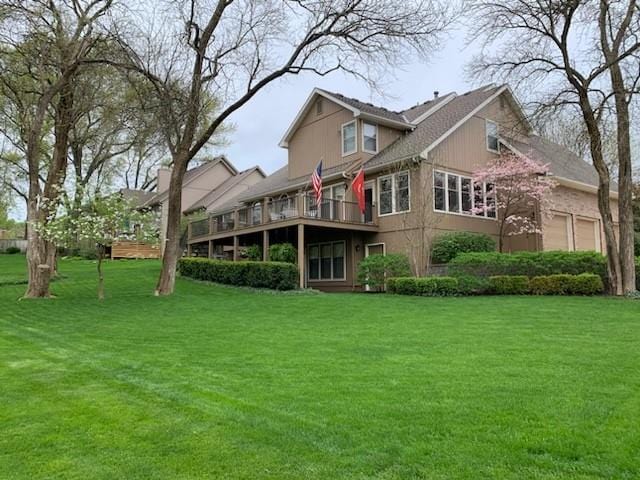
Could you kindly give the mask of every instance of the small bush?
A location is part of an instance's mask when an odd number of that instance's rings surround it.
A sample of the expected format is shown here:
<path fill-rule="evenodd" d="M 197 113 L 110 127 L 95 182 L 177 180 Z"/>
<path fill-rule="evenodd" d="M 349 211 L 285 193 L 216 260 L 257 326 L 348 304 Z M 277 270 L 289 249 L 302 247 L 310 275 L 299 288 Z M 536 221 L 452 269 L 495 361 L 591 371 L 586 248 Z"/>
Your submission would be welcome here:
<path fill-rule="evenodd" d="M 295 264 L 297 260 L 297 250 L 292 244 L 288 243 L 272 244 L 269 249 L 269 257 L 270 261 L 275 262 L 279 262 L 290 263 Z"/>
<path fill-rule="evenodd" d="M 490 292 L 499 295 L 524 295 L 529 293 L 529 277 L 522 275 L 511 276 L 502 275 L 489 277 Z"/>
<path fill-rule="evenodd" d="M 372 289 L 379 291 L 384 290 L 386 280 L 395 277 L 402 277 L 409 276 L 411 272 L 409 261 L 405 255 L 397 254 L 390 254 L 388 255 L 371 255 L 365 258 L 359 263 L 357 277 L 359 282 L 364 285 L 368 285 Z"/>
<path fill-rule="evenodd" d="M 493 252 L 496 248 L 496 244 L 492 237 L 486 234 L 466 232 L 453 232 L 436 237 L 433 243 L 431 255 L 433 263 L 447 263 L 461 253 L 476 252 Z"/>
<path fill-rule="evenodd" d="M 298 285 L 298 270 L 296 266 L 290 263 L 274 262 L 263 262 L 241 261 L 237 262 L 213 260 L 202 258 L 183 258 L 179 260 L 178 269 L 181 275 L 195 279 L 231 285 L 280 290 L 289 290 L 296 289 Z"/>
<path fill-rule="evenodd" d="M 487 278 L 471 276 L 472 275 L 463 275 L 455 277 L 458 281 L 458 290 L 459 294 L 464 296 L 479 295 L 483 295 L 491 293 L 491 286 L 489 281 Z"/>
<path fill-rule="evenodd" d="M 636 290 L 640 292 L 640 256 L 635 257 L 635 263 L 636 281 Z"/>
<path fill-rule="evenodd" d="M 640 257 L 640 232 L 635 232 L 634 237 L 634 254 L 636 257 Z"/>
<path fill-rule="evenodd" d="M 389 279 L 388 286 L 388 292 L 403 295 L 440 296 L 453 296 L 458 294 L 458 280 L 451 277 L 441 277 L 434 276 L 430 277 L 402 277 Z"/>
<path fill-rule="evenodd" d="M 578 275 L 584 273 L 598 274 L 604 280 L 606 276 L 606 260 L 604 256 L 595 252 L 567 252 L 555 251 L 553 252 L 520 252 L 508 254 L 495 252 L 487 253 L 463 253 L 454 258 L 448 265 L 449 275 L 457 277 L 463 275 L 469 275 L 487 278 L 491 276 L 508 275 L 525 275 L 529 277 L 559 274 L 567 274 Z"/>
<path fill-rule="evenodd" d="M 263 260 L 263 256 L 262 249 L 259 245 L 251 245 L 245 248 L 245 254 L 247 258 L 247 260 L 252 261 L 259 261 Z"/>
<path fill-rule="evenodd" d="M 592 295 L 601 294 L 604 290 L 604 286 L 602 280 L 598 275 L 592 274 L 571 275 L 565 274 L 555 274 L 557 275 L 539 276 L 535 277 L 530 280 L 530 285 L 531 293 L 535 295 Z"/>
<path fill-rule="evenodd" d="M 6 248 L 5 253 L 8 254 L 17 254 L 21 252 L 21 250 L 17 247 L 13 246 L 9 246 L 11 247 Z"/>

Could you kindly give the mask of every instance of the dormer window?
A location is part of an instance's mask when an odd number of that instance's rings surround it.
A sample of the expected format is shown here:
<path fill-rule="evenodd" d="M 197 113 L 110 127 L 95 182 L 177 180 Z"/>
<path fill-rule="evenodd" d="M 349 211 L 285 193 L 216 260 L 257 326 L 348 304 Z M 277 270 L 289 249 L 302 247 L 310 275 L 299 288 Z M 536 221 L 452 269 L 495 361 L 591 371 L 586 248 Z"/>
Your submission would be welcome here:
<path fill-rule="evenodd" d="M 492 152 L 499 153 L 498 125 L 497 123 L 487 119 L 485 122 L 486 130 L 486 142 L 487 150 Z"/>
<path fill-rule="evenodd" d="M 363 149 L 365 152 L 374 154 L 377 153 L 378 149 L 377 137 L 378 129 L 377 125 L 364 122 L 363 125 Z"/>
<path fill-rule="evenodd" d="M 355 120 L 348 123 L 342 124 L 342 156 L 346 156 L 351 154 L 356 153 L 357 149 L 357 128 Z"/>

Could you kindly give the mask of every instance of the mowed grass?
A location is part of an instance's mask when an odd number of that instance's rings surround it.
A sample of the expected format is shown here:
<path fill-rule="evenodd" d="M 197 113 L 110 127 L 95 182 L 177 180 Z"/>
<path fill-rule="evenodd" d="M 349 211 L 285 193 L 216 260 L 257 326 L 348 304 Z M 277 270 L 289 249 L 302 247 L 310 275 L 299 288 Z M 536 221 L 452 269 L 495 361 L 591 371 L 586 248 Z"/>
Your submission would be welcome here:
<path fill-rule="evenodd" d="M 0 286 L 0 478 L 149 479 L 225 478 L 264 479 L 415 479 L 556 479 L 640 479 L 640 302 L 602 298 L 543 298 L 525 297 L 432 299 L 361 294 L 277 294 L 210 285 L 179 279 L 175 296 L 160 299 L 151 295 L 160 264 L 153 261 L 124 261 L 106 264 L 107 299 L 101 303 L 95 299 L 95 263 L 80 261 L 60 261 L 63 278 L 52 285 L 55 300 L 17 301 L 25 286 Z M 24 265 L 24 257 L 0 256 L 0 275 Z"/>

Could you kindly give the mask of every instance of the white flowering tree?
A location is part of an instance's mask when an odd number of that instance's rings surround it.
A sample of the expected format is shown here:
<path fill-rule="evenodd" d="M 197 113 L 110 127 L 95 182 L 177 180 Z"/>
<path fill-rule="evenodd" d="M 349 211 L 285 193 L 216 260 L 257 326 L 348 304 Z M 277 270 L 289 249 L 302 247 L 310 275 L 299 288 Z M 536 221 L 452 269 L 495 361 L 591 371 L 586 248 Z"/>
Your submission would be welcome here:
<path fill-rule="evenodd" d="M 504 237 L 524 234 L 541 233 L 541 220 L 550 216 L 552 207 L 551 196 L 552 189 L 556 186 L 556 182 L 548 176 L 549 172 L 548 166 L 537 162 L 525 156 L 520 156 L 510 152 L 504 152 L 491 161 L 482 169 L 475 172 L 473 176 L 474 183 L 480 185 L 484 183 L 494 186 L 487 194 L 485 203 L 476 203 L 473 213 L 477 214 L 492 213 L 498 219 L 499 227 L 499 250 L 503 252 Z"/>
<path fill-rule="evenodd" d="M 97 259 L 98 287 L 98 300 L 104 300 L 104 285 L 103 262 L 107 247 L 112 246 L 114 242 L 126 240 L 148 241 L 158 242 L 157 220 L 151 212 L 144 212 L 137 210 L 128 202 L 115 194 L 104 198 L 94 199 L 91 203 L 80 208 L 80 212 L 73 212 L 63 207 L 55 218 L 49 218 L 47 222 L 38 225 L 38 231 L 45 239 L 58 247 L 66 248 L 75 246 L 79 240 L 89 241 L 95 244 Z"/>

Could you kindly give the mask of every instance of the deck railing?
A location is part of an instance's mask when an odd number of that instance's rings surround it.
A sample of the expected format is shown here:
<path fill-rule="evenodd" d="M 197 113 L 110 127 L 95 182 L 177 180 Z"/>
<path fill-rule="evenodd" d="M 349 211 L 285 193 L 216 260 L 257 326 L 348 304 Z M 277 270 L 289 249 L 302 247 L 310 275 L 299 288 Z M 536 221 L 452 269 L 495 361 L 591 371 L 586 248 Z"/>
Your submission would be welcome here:
<path fill-rule="evenodd" d="M 323 199 L 318 206 L 315 197 L 308 195 L 296 195 L 296 196 L 277 199 L 247 207 L 243 207 L 223 214 L 212 216 L 208 219 L 194 221 L 190 225 L 190 237 L 194 237 L 236 230 L 240 230 L 264 224 L 284 221 L 297 218 L 315 219 L 324 221 L 365 225 L 374 225 L 373 205 L 367 204 L 364 215 L 360 209 L 358 203 L 343 200 Z"/>

